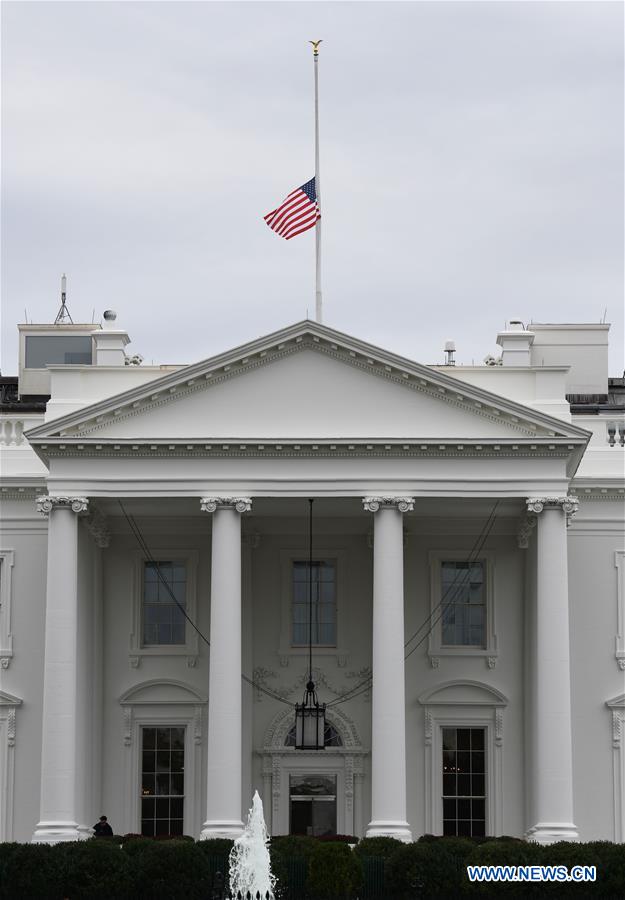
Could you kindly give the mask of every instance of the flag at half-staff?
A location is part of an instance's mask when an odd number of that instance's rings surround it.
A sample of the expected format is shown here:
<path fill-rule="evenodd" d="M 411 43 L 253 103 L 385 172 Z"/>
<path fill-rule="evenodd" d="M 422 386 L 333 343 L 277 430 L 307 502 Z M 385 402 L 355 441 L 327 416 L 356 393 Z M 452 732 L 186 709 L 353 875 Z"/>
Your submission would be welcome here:
<path fill-rule="evenodd" d="M 317 199 L 316 184 L 316 177 L 292 191 L 276 209 L 263 217 L 269 227 L 279 235 L 287 240 L 314 227 L 321 216 Z"/>

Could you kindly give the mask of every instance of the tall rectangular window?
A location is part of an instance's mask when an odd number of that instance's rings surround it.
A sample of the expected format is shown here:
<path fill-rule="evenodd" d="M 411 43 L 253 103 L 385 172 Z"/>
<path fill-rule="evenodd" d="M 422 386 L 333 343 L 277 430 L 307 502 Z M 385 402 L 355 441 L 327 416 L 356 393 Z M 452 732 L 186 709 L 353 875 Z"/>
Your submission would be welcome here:
<path fill-rule="evenodd" d="M 187 572 L 185 564 L 181 562 L 167 561 L 144 562 L 143 582 L 142 623 L 143 646 L 185 644 L 185 617 L 183 611 L 186 607 Z"/>
<path fill-rule="evenodd" d="M 141 834 L 146 836 L 183 834 L 184 814 L 184 727 L 142 727 L 141 823 Z"/>
<path fill-rule="evenodd" d="M 486 647 L 486 608 L 485 563 L 482 559 L 473 562 L 445 560 L 441 562 L 441 576 L 442 646 L 461 646 L 481 648 Z"/>
<path fill-rule="evenodd" d="M 306 646 L 309 642 L 309 626 L 312 612 L 312 644 L 318 646 L 336 646 L 336 568 L 334 560 L 315 560 L 310 567 L 309 561 L 294 561 L 292 573 L 292 645 L 297 646 Z M 312 582 L 312 611 L 310 607 L 309 585 L 309 570 Z"/>
<path fill-rule="evenodd" d="M 455 836 L 484 836 L 486 832 L 486 769 L 485 728 L 464 728 L 442 727 L 443 834 Z"/>

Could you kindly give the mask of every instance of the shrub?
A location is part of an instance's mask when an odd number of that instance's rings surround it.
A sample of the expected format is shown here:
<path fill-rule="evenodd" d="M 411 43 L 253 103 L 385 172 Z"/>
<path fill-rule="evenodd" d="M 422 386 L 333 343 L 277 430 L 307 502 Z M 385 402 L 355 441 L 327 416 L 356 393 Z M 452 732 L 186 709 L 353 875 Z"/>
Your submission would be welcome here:
<path fill-rule="evenodd" d="M 375 857 L 387 859 L 397 850 L 403 846 L 404 843 L 395 838 L 383 836 L 367 838 L 361 840 L 355 848 L 355 852 L 361 857 Z"/>
<path fill-rule="evenodd" d="M 309 895 L 317 900 L 345 900 L 356 897 L 363 883 L 362 866 L 359 858 L 345 843 L 337 842 L 331 843 L 317 842 L 310 857 L 307 884 Z"/>
<path fill-rule="evenodd" d="M 514 839 L 512 840 L 493 840 L 474 846 L 469 856 L 466 860 L 466 865 L 507 865 L 511 866 L 538 865 L 546 863 L 541 851 L 548 848 L 544 848 L 537 844 Z M 532 897 L 543 896 L 545 883 L 518 882 L 470 883 L 465 874 L 464 883 L 464 890 L 471 894 L 477 894 L 486 895 L 495 893 L 510 897 Z M 562 884 L 554 884 L 560 891 L 559 896 L 564 896 Z"/>
<path fill-rule="evenodd" d="M 209 892 L 207 896 L 211 896 L 211 890 L 227 887 L 229 878 L 229 855 L 234 843 L 233 839 L 219 838 L 198 841 L 196 845 L 198 849 L 203 855 L 207 868 L 209 883 Z"/>
<path fill-rule="evenodd" d="M 3 844 L 0 858 L 2 862 L 0 870 L 0 897 L 12 900 L 31 900 L 35 897 L 39 900 L 58 900 L 63 896 L 60 871 L 53 854 L 53 848 L 45 844 Z"/>
<path fill-rule="evenodd" d="M 612 843 L 604 841 L 586 843 L 586 848 L 592 851 L 597 861 L 597 883 L 592 887 L 593 895 L 605 897 L 625 897 L 625 845 Z"/>
<path fill-rule="evenodd" d="M 308 863 L 317 842 L 315 838 L 304 836 L 276 836 L 271 839 L 269 847 L 272 872 L 277 878 L 276 893 L 278 897 L 303 897 L 308 875 Z"/>
<path fill-rule="evenodd" d="M 124 848 L 130 855 L 134 871 L 135 893 L 134 897 L 149 900 L 189 900 L 196 898 L 205 898 L 209 893 L 211 882 L 211 873 L 208 859 L 196 843 L 174 840 L 164 842 L 148 841 L 130 841 Z"/>
<path fill-rule="evenodd" d="M 223 855 L 228 856 L 234 844 L 233 839 L 223 838 L 212 838 L 214 839 L 201 840 L 197 842 L 197 846 L 207 855 Z"/>
<path fill-rule="evenodd" d="M 439 840 L 429 840 L 403 845 L 389 856 L 387 870 L 387 884 L 389 893 L 401 900 L 412 900 L 416 896 L 454 896 L 459 893 L 466 878 L 466 859 L 474 848 L 470 840 L 449 837 Z"/>
<path fill-rule="evenodd" d="M 334 842 L 345 843 L 351 845 L 358 844 L 359 838 L 353 835 L 331 834 L 325 834 L 323 835 L 316 836 L 316 840 L 324 842 Z"/>
<path fill-rule="evenodd" d="M 86 841 L 60 843 L 52 847 L 52 855 L 59 872 L 62 889 L 61 897 L 68 897 L 72 900 L 103 900 L 113 897 L 124 900 L 133 898 L 134 892 L 132 868 L 128 856 L 122 852 L 117 844 L 99 838 Z"/>

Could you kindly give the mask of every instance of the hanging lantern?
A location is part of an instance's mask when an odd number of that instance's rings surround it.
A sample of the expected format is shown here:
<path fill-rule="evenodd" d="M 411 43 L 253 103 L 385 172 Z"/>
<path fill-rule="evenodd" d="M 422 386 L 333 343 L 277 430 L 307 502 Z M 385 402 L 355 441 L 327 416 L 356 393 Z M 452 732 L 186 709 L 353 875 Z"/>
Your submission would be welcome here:
<path fill-rule="evenodd" d="M 302 750 L 323 750 L 325 746 L 325 716 L 326 704 L 318 704 L 314 681 L 308 680 L 302 703 L 296 704 L 295 727 L 295 748 Z"/>
<path fill-rule="evenodd" d="M 309 544 L 308 577 L 309 620 L 308 625 L 309 676 L 302 703 L 295 706 L 295 748 L 301 750 L 323 750 L 325 746 L 325 716 L 326 704 L 319 704 L 317 698 L 313 677 L 312 660 L 312 604 L 313 596 L 312 579 L 313 557 L 313 500 L 309 498 Z"/>

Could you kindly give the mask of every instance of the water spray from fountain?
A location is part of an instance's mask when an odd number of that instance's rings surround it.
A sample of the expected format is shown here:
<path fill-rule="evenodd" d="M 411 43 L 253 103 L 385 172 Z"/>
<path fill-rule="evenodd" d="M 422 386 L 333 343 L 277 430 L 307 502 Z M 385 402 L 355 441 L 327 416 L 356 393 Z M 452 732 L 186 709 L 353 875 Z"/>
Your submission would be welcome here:
<path fill-rule="evenodd" d="M 244 897 L 249 896 L 256 898 L 258 894 L 264 900 L 274 900 L 274 894 L 276 879 L 271 872 L 268 844 L 268 835 L 264 819 L 262 800 L 256 790 L 253 799 L 252 807 L 249 811 L 247 824 L 242 835 L 236 839 L 229 857 L 230 890 L 233 897 Z"/>

